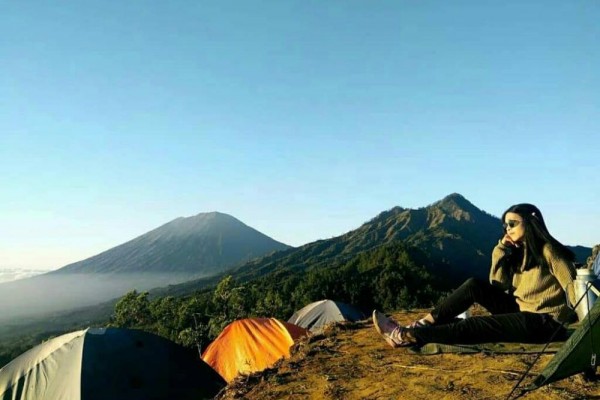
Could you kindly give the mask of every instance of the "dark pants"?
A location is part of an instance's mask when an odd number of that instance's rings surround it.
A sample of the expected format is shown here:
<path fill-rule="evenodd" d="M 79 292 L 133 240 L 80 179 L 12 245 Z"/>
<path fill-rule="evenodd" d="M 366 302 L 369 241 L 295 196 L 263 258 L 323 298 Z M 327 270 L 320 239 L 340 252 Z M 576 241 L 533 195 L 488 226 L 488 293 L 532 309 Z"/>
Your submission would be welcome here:
<path fill-rule="evenodd" d="M 432 343 L 459 344 L 472 344 L 494 342 L 546 343 L 560 326 L 550 315 L 520 311 L 514 297 L 487 282 L 472 278 L 464 283 L 431 312 L 436 322 L 434 325 L 421 328 L 409 329 L 410 334 L 416 338 L 418 344 Z M 473 303 L 478 303 L 494 315 L 472 317 L 457 321 L 455 317 L 469 308 Z M 561 340 L 565 338 L 566 332 L 562 327 L 553 340 Z"/>

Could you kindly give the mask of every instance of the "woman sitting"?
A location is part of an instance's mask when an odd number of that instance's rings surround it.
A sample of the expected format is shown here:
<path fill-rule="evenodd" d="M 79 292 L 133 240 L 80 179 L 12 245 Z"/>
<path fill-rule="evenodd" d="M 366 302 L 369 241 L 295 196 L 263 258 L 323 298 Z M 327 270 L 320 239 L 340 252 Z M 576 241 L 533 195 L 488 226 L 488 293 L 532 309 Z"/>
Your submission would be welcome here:
<path fill-rule="evenodd" d="M 401 327 L 398 323 L 375 310 L 372 315 L 375 328 L 392 347 L 422 345 L 426 343 L 467 344 L 494 342 L 511 342 L 542 343 L 548 341 L 558 329 L 557 340 L 566 337 L 566 330 L 561 327 L 561 322 L 571 319 L 574 314 L 568 306 L 566 294 L 568 291 L 570 304 L 574 303 L 572 290 L 567 290 L 575 278 L 574 253 L 552 237 L 538 208 L 530 204 L 517 204 L 505 211 L 502 217 L 505 233 L 493 250 L 490 283 L 473 278 L 469 279 L 451 294 L 426 316 L 406 327 Z M 456 322 L 456 317 L 475 303 L 479 303 L 493 315 L 472 317 Z"/>

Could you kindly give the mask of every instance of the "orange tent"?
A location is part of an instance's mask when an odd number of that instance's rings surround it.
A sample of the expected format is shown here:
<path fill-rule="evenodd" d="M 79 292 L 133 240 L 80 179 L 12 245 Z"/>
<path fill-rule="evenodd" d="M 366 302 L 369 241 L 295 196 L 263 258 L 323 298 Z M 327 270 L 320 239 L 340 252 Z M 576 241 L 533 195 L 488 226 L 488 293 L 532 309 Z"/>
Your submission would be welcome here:
<path fill-rule="evenodd" d="M 290 348 L 296 339 L 307 334 L 306 330 L 298 326 L 271 318 L 250 318 L 236 321 L 228 325 L 221 333 L 206 349 L 201 358 L 220 374 L 226 381 L 231 382 L 239 373 L 249 373 L 261 371 L 271 366 L 282 357 L 290 357 Z"/>

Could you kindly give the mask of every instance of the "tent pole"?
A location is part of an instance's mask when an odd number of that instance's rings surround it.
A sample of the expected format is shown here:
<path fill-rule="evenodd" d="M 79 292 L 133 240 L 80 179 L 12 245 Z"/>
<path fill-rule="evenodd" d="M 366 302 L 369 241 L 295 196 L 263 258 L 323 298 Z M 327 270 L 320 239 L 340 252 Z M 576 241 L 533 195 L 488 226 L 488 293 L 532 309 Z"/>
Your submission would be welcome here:
<path fill-rule="evenodd" d="M 595 372 L 596 364 L 596 349 L 594 343 L 592 329 L 591 318 L 588 317 L 588 322 L 590 333 L 590 340 L 592 353 L 590 362 L 592 370 L 594 370 Z M 596 289 L 592 286 L 591 282 L 587 282 L 587 289 L 585 293 L 587 305 L 589 306 L 589 291 L 591 288 Z"/>
<path fill-rule="evenodd" d="M 530 371 L 533 367 L 539 360 L 546 349 L 560 330 L 565 325 L 566 321 L 563 321 L 559 327 L 555 330 L 546 344 L 545 344 L 544 348 L 540 351 L 535 359 L 523 374 L 521 377 L 513 387 L 513 388 L 505 400 L 510 400 L 513 394 Z M 592 286 L 591 283 L 588 283 L 587 288 L 584 294 L 583 294 L 572 308 L 575 309 L 581 302 L 584 298 L 588 299 L 588 292 Z M 593 355 L 592 353 L 592 367 L 595 367 L 595 363 L 596 355 L 592 346 Z M 521 392 L 514 398 L 516 399 L 524 394 L 526 390 L 522 389 L 521 388 Z M 591 322 L 588 317 L 588 319 L 591 329 Z"/>
<path fill-rule="evenodd" d="M 511 397 L 516 390 L 524 379 L 529 373 L 533 367 L 539 360 L 541 356 L 545 351 L 556 335 L 560 330 L 560 329 L 564 327 L 565 322 L 562 322 L 559 328 L 555 330 L 548 341 L 542 349 L 538 354 L 534 361 L 530 364 L 526 371 L 523 373 L 521 377 L 513 387 L 513 388 L 509 394 L 506 399 L 509 400 L 511 399 Z M 521 391 L 515 399 L 523 395 L 525 390 L 521 389 Z"/>

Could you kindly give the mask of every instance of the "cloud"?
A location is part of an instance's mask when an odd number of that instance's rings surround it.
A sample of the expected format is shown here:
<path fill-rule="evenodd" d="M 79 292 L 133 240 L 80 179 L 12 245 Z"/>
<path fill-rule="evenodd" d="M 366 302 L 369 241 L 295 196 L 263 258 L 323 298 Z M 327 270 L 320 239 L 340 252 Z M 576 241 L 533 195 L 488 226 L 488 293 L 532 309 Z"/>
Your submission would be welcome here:
<path fill-rule="evenodd" d="M 26 269 L 18 268 L 0 268 L 0 283 L 8 282 L 26 278 L 41 274 L 48 272 L 47 270 Z"/>

